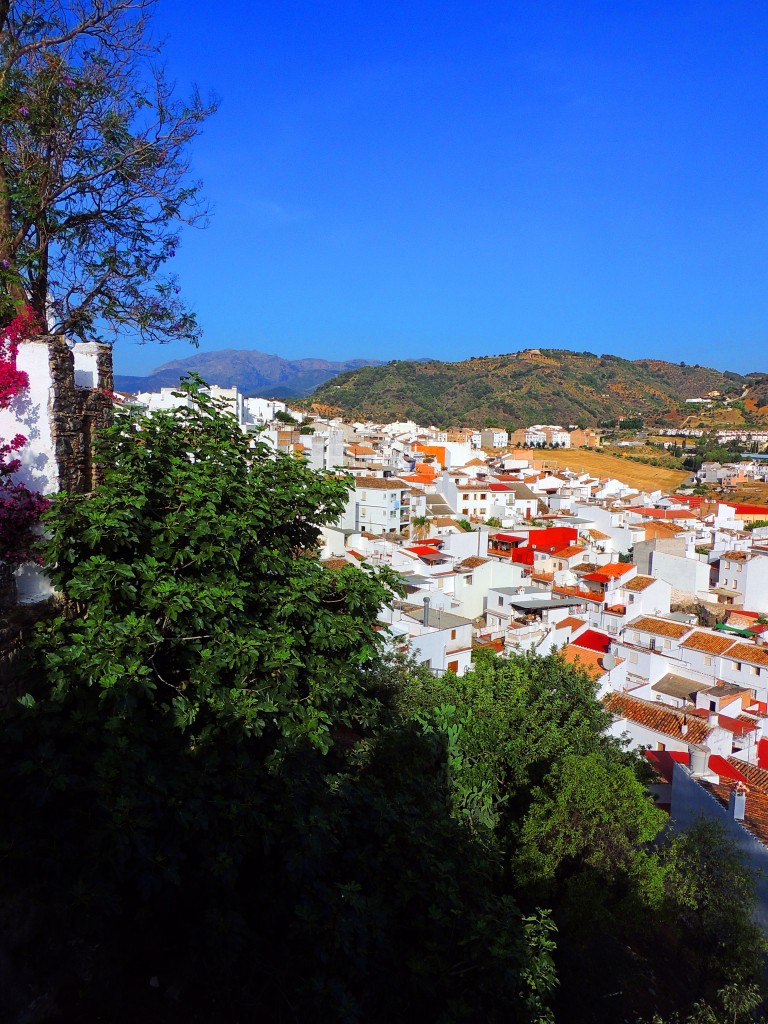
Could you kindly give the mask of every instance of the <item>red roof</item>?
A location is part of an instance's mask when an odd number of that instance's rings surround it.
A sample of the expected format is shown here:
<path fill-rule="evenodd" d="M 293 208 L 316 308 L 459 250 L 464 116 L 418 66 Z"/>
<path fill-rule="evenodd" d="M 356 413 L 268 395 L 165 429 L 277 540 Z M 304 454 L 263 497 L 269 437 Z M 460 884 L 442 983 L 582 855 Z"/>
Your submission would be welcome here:
<path fill-rule="evenodd" d="M 689 764 L 690 756 L 687 751 L 673 751 L 645 750 L 643 752 L 647 760 L 651 762 L 659 774 L 665 778 L 667 782 L 672 782 L 673 768 L 674 762 Z"/>
<path fill-rule="evenodd" d="M 609 636 L 596 630 L 588 629 L 571 642 L 575 645 L 603 653 L 607 653 L 609 649 L 611 641 Z"/>
<path fill-rule="evenodd" d="M 710 755 L 708 762 L 708 768 L 722 778 L 730 779 L 739 782 L 748 782 L 747 778 L 727 760 L 720 755 Z"/>
<path fill-rule="evenodd" d="M 551 552 L 561 550 L 578 541 L 578 530 L 571 527 L 552 527 L 540 530 L 532 531 L 528 534 L 528 546 L 536 550 Z"/>
<path fill-rule="evenodd" d="M 495 491 L 503 491 L 508 492 L 512 490 L 510 487 L 505 484 L 501 483 L 492 483 L 488 485 L 488 490 Z"/>
<path fill-rule="evenodd" d="M 724 503 L 732 506 L 736 514 L 755 515 L 763 515 L 768 519 L 768 507 L 756 505 Z"/>
<path fill-rule="evenodd" d="M 490 539 L 507 543 L 522 543 L 526 537 L 507 533 L 496 533 L 491 535 Z"/>
<path fill-rule="evenodd" d="M 738 735 L 743 735 L 756 730 L 757 726 L 755 722 L 748 722 L 720 714 L 718 714 L 718 722 L 719 726 Z"/>
<path fill-rule="evenodd" d="M 434 555 L 435 551 L 434 547 L 426 543 L 421 545 L 416 545 L 408 547 L 405 549 L 420 556 L 425 555 Z"/>

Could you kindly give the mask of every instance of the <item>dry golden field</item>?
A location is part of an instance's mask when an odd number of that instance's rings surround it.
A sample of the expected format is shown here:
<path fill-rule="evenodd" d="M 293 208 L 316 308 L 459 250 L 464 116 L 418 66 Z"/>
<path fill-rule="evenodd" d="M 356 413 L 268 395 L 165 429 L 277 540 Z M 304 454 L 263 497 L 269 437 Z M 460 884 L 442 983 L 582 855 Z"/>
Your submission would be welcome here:
<path fill-rule="evenodd" d="M 737 501 L 741 503 L 759 505 L 768 507 L 768 484 L 760 481 L 751 481 L 729 490 L 725 497 L 726 501 Z"/>
<path fill-rule="evenodd" d="M 651 466 L 631 461 L 631 459 L 586 449 L 561 450 L 563 451 L 530 452 L 530 457 L 549 469 L 568 468 L 576 472 L 586 472 L 598 477 L 612 477 L 641 490 L 655 490 L 674 491 L 690 473 L 686 471 Z"/>

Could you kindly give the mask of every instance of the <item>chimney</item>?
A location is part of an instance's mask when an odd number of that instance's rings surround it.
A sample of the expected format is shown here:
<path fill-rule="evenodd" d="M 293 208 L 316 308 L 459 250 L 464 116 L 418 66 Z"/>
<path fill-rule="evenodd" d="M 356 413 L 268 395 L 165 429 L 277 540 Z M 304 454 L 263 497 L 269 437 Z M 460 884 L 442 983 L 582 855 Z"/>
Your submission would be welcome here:
<path fill-rule="evenodd" d="M 718 713 L 714 711 L 710 711 L 707 717 L 707 723 L 708 727 L 713 728 L 718 727 L 719 723 L 719 717 Z"/>
<path fill-rule="evenodd" d="M 730 791 L 728 808 L 730 816 L 737 821 L 743 821 L 745 816 L 745 810 L 747 789 L 742 783 L 738 783 L 736 787 Z"/>
<path fill-rule="evenodd" d="M 423 602 L 424 606 L 423 619 L 423 625 L 428 627 L 429 623 L 429 617 L 430 601 L 429 597 L 424 597 Z"/>
<path fill-rule="evenodd" d="M 710 752 L 708 747 L 703 746 L 689 746 L 690 766 L 693 775 L 704 775 L 707 770 L 708 757 Z"/>

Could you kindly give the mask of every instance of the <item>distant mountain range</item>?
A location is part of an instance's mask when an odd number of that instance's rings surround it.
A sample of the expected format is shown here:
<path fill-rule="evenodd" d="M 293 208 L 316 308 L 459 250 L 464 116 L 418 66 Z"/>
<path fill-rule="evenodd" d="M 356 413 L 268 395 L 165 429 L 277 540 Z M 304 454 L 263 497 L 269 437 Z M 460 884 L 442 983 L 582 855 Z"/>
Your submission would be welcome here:
<path fill-rule="evenodd" d="M 641 416 L 649 423 L 692 423 L 702 415 L 700 405 L 686 405 L 685 399 L 714 397 L 714 406 L 721 409 L 726 426 L 768 421 L 768 373 L 739 374 L 700 366 L 646 359 L 628 360 L 615 356 L 556 349 L 529 349 L 504 355 L 478 357 L 458 362 L 424 361 L 395 361 L 379 366 L 367 366 L 346 372 L 319 386 L 311 397 L 319 403 L 336 408 L 342 415 L 381 422 L 410 419 L 439 426 L 483 426 L 491 424 L 514 428 L 535 423 L 548 423 L 592 425 L 624 416 Z"/>
<path fill-rule="evenodd" d="M 291 360 L 254 350 L 227 349 L 167 362 L 145 377 L 116 375 L 115 387 L 123 392 L 151 391 L 177 386 L 181 376 L 194 370 L 209 383 L 237 387 L 247 396 L 298 398 L 307 396 L 348 416 L 384 421 L 407 419 L 444 426 L 484 426 L 490 422 L 506 428 L 536 423 L 593 424 L 623 416 L 640 415 L 649 423 L 693 423 L 693 419 L 704 414 L 702 406 L 686 404 L 684 399 L 714 397 L 724 425 L 737 426 L 768 423 L 768 373 L 756 372 L 745 375 L 701 366 L 647 359 L 629 360 L 612 355 L 556 349 L 529 349 L 504 355 L 475 357 L 457 363 L 426 359 L 403 361 L 299 359 Z"/>
<path fill-rule="evenodd" d="M 176 387 L 182 376 L 195 371 L 207 382 L 225 387 L 237 386 L 245 396 L 277 398 L 304 397 L 316 387 L 339 373 L 367 366 L 381 365 L 381 361 L 362 359 L 335 361 L 314 358 L 291 360 L 254 350 L 225 349 L 216 352 L 200 353 L 163 364 L 145 376 L 114 375 L 116 390 L 132 393 L 140 391 L 158 391 L 161 387 Z"/>

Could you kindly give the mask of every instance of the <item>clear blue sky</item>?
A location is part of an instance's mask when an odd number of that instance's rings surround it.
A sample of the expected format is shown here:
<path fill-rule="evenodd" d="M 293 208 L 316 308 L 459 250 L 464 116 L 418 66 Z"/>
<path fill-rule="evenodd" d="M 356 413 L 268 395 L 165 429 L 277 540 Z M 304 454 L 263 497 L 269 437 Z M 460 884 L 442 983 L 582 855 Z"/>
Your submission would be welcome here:
<path fill-rule="evenodd" d="M 214 210 L 209 229 L 185 231 L 175 268 L 205 330 L 203 348 L 256 348 L 288 357 L 457 358 L 543 346 L 686 361 L 743 371 L 768 369 L 768 5 L 737 0 L 622 0 L 383 2 L 372 0 L 230 0 L 216 5 L 160 0 L 154 26 L 167 39 L 164 56 L 182 92 L 193 82 L 221 97 L 221 108 L 193 149 L 193 164 Z M 115 351 L 118 372 L 143 374 L 164 361 L 192 354 L 187 346 L 123 346 Z"/>

